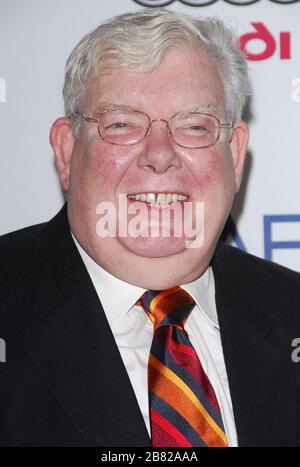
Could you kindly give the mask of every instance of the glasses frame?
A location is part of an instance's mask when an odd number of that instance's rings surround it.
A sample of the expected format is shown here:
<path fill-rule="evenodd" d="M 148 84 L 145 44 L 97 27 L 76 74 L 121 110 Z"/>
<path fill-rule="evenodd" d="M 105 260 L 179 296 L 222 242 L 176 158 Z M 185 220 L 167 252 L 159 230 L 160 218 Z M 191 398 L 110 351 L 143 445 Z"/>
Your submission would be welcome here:
<path fill-rule="evenodd" d="M 227 123 L 221 122 L 218 117 L 209 113 L 203 112 L 195 112 L 191 111 L 190 113 L 203 115 L 208 116 L 214 119 L 218 126 L 218 132 L 214 142 L 210 144 L 205 146 L 195 147 L 185 146 L 179 143 L 175 140 L 170 128 L 169 122 L 175 117 L 190 112 L 188 111 L 184 112 L 178 112 L 171 116 L 169 120 L 161 119 L 155 119 L 151 120 L 149 115 L 142 111 L 135 109 L 130 109 L 129 112 L 134 112 L 145 115 L 148 120 L 148 126 L 147 130 L 144 135 L 141 139 L 133 143 L 116 143 L 108 141 L 103 140 L 109 144 L 126 146 L 138 144 L 148 135 L 150 134 L 153 122 L 165 122 L 167 126 L 168 132 L 174 143 L 181 147 L 188 149 L 203 149 L 211 147 L 215 145 L 220 138 L 221 130 L 222 128 L 233 129 L 234 121 Z M 98 118 L 85 116 L 87 115 L 79 111 L 74 113 L 79 115 L 83 118 L 88 122 L 94 123 L 98 123 L 98 133 L 101 139 L 103 139 L 100 129 L 100 124 L 102 116 L 108 113 L 120 110 L 116 108 L 112 110 L 106 110 L 101 113 Z M 232 133 L 229 140 L 230 142 L 232 138 Z"/>

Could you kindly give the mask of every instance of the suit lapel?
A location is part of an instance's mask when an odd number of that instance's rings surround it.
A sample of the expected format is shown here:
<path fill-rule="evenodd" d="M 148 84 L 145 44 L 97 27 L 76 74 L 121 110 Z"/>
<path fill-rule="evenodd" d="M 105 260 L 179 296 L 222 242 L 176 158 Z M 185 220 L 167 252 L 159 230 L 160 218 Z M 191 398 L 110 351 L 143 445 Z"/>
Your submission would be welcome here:
<path fill-rule="evenodd" d="M 277 311 L 280 304 L 271 298 L 274 290 L 265 290 L 266 284 L 259 284 L 254 278 L 253 283 L 246 278 L 247 272 L 242 266 L 239 271 L 239 262 L 230 264 L 228 257 L 227 247 L 221 245 L 218 249 L 212 264 L 216 286 L 216 301 L 220 326 L 222 343 L 238 437 L 239 446 L 290 446 L 296 443 L 295 382 L 290 354 L 290 340 L 286 342 L 286 348 L 282 349 L 282 337 L 286 330 L 277 328 L 275 322 L 270 318 L 272 310 Z M 268 296 L 268 300 L 262 298 Z"/>
<path fill-rule="evenodd" d="M 102 307 L 92 283 L 78 253 L 70 234 L 65 207 L 55 220 L 47 224 L 42 235 L 45 248 L 37 250 L 38 266 L 32 279 L 36 285 L 34 292 L 28 298 L 28 307 L 35 318 L 36 326 L 35 334 L 31 341 L 29 350 L 31 357 L 50 390 L 81 435 L 86 445 L 117 446 L 132 446 L 134 441 L 135 446 L 150 446 L 150 440 L 131 384 Z"/>

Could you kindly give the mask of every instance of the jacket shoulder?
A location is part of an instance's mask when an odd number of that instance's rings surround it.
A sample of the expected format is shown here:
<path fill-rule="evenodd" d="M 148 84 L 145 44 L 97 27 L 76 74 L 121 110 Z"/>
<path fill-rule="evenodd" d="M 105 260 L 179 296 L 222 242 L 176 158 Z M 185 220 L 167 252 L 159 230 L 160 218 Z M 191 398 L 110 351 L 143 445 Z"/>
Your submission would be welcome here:
<path fill-rule="evenodd" d="M 0 284 L 15 282 L 13 283 L 19 282 L 24 274 L 28 274 L 30 268 L 30 264 L 32 260 L 33 254 L 38 237 L 45 224 L 43 223 L 28 227 L 0 236 L 0 256 L 1 260 L 0 265 Z"/>
<path fill-rule="evenodd" d="M 272 295 L 282 301 L 288 302 L 294 308 L 299 310 L 300 296 L 300 273 L 276 263 L 263 259 L 222 242 L 219 242 L 213 262 L 217 263 L 219 269 L 234 283 L 239 278 L 242 284 L 249 285 L 262 295 Z"/>
<path fill-rule="evenodd" d="M 0 323 L 1 337 L 8 341 L 8 337 L 19 328 L 24 326 L 23 317 L 25 310 L 25 292 L 28 285 L 30 283 L 35 260 L 35 247 L 38 242 L 39 234 L 45 224 L 39 224 L 0 236 Z"/>
<path fill-rule="evenodd" d="M 222 258 L 227 261 L 231 263 L 232 266 L 241 267 L 247 266 L 247 269 L 251 268 L 259 269 L 267 273 L 275 274 L 284 275 L 292 277 L 297 280 L 300 280 L 300 272 L 295 271 L 279 264 L 259 257 L 244 251 L 236 247 L 227 244 L 221 241 L 218 245 L 216 252 Z"/>

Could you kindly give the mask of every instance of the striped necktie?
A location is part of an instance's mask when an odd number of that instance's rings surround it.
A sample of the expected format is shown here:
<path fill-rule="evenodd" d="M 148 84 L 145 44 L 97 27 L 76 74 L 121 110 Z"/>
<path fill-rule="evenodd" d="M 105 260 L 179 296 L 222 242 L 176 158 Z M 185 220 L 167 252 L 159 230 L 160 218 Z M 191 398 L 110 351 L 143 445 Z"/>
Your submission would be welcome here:
<path fill-rule="evenodd" d="M 219 406 L 212 386 L 189 339 L 184 327 L 184 323 L 195 304 L 191 296 L 184 290 L 178 287 L 163 291 L 148 291 L 141 297 L 140 302 L 154 326 L 154 334 L 149 356 L 148 369 L 149 406 L 151 429 L 152 445 L 156 447 L 199 447 L 228 446 Z"/>

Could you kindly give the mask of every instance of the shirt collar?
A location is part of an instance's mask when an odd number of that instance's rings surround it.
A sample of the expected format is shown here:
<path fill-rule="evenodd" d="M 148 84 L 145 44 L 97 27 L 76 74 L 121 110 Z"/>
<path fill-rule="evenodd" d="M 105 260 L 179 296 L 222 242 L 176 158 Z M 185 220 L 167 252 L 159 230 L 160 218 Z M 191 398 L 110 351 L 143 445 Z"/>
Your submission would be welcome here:
<path fill-rule="evenodd" d="M 180 285 L 181 287 L 189 293 L 192 297 L 200 310 L 212 325 L 218 329 L 219 329 L 219 326 L 216 305 L 215 298 L 215 285 L 213 273 L 212 268 L 208 266 L 208 268 L 202 275 L 202 276 L 189 283 Z"/>
<path fill-rule="evenodd" d="M 89 274 L 98 295 L 109 323 L 112 328 L 117 325 L 122 318 L 133 306 L 139 299 L 147 289 L 142 288 L 128 283 L 114 276 L 99 265 L 90 257 L 80 245 L 72 232 L 72 237 Z M 202 276 L 191 282 L 180 286 L 189 293 L 193 298 L 198 307 L 212 325 L 219 329 L 217 314 L 214 295 L 215 291 L 214 279 L 211 267 L 209 267 Z"/>

